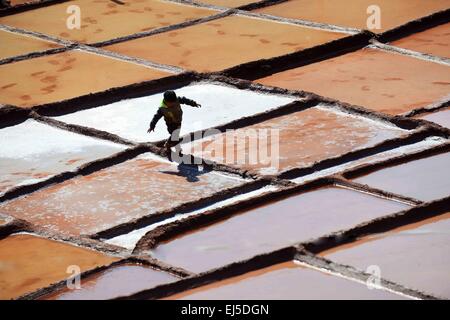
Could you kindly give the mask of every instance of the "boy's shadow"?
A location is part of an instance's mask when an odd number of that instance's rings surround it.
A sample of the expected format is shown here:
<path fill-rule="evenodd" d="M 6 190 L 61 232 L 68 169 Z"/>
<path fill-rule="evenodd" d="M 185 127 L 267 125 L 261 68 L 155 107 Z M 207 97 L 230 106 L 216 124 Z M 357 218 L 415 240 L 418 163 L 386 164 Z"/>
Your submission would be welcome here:
<path fill-rule="evenodd" d="M 177 172 L 171 171 L 160 171 L 163 173 L 174 175 L 178 176 L 185 177 L 188 182 L 198 182 L 199 180 L 198 176 L 205 174 L 211 171 L 212 170 L 204 169 L 200 171 L 198 166 L 192 165 L 188 165 L 181 163 L 177 166 L 178 171 Z"/>

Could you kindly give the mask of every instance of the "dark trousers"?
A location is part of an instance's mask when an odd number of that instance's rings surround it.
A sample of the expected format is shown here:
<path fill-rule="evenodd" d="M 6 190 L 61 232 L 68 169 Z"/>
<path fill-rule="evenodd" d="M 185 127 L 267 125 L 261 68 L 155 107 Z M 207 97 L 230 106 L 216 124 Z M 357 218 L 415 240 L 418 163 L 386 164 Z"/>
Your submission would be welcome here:
<path fill-rule="evenodd" d="M 181 142 L 180 139 L 179 135 L 180 133 L 181 124 L 179 125 L 168 126 L 168 130 L 170 134 L 170 137 L 166 140 L 165 145 L 166 148 L 170 148 L 174 146 L 176 146 Z"/>

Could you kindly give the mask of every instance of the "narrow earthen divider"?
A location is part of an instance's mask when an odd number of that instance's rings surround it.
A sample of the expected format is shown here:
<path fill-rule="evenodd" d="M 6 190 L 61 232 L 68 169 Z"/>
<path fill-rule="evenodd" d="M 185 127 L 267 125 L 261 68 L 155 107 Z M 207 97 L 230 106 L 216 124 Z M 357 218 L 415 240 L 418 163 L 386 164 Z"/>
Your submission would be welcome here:
<path fill-rule="evenodd" d="M 192 273 L 177 267 L 175 267 L 154 259 L 143 257 L 128 257 L 105 266 L 101 266 L 81 273 L 80 275 L 81 279 L 86 279 L 89 277 L 97 275 L 112 268 L 132 263 L 142 265 L 153 269 L 159 271 L 165 272 L 181 279 L 187 277 L 196 276 Z M 53 294 L 66 287 L 67 280 L 63 280 L 47 287 L 41 288 L 35 291 L 17 298 L 16 300 L 30 300 L 45 299 L 46 296 Z"/>
<path fill-rule="evenodd" d="M 34 1 L 30 0 L 30 1 L 25 3 L 12 6 L 2 9 L 0 9 L 0 17 L 2 17 L 19 13 L 39 8 L 41 8 L 57 4 L 71 1 L 69 0 L 44 0 Z"/>
<path fill-rule="evenodd" d="M 333 24 L 318 22 L 310 20 L 306 20 L 295 18 L 290 18 L 273 15 L 262 13 L 251 12 L 243 10 L 238 10 L 238 14 L 243 16 L 252 17 L 278 22 L 287 23 L 307 27 L 311 27 L 322 30 L 327 31 L 333 31 L 342 33 L 355 34 L 359 33 L 364 30 L 355 28 L 335 25 Z"/>
<path fill-rule="evenodd" d="M 410 50 L 387 44 L 382 43 L 374 39 L 371 40 L 371 45 L 367 46 L 370 48 L 376 49 L 384 51 L 391 53 L 395 53 L 416 58 L 427 61 L 442 64 L 450 67 L 450 59 L 448 58 L 436 56 L 429 54 Z"/>
<path fill-rule="evenodd" d="M 0 24 L 0 30 L 8 31 L 11 32 L 16 33 L 21 35 L 30 36 L 61 45 L 61 46 L 66 47 L 71 46 L 79 44 L 78 43 L 68 40 L 62 39 L 42 33 L 40 32 L 28 30 L 20 28 L 2 24 Z"/>
<path fill-rule="evenodd" d="M 191 272 L 175 266 L 170 265 L 166 263 L 150 257 L 146 256 L 131 256 L 126 259 L 126 262 L 135 263 L 141 263 L 148 266 L 152 267 L 158 270 L 164 271 L 172 274 L 181 278 L 193 276 L 196 274 Z"/>
<path fill-rule="evenodd" d="M 310 93 L 308 94 L 315 98 L 319 101 L 323 103 L 330 104 L 334 106 L 339 110 L 346 111 L 352 114 L 362 116 L 374 120 L 388 122 L 397 126 L 400 128 L 409 130 L 414 129 L 418 127 L 423 123 L 419 122 L 415 119 L 406 118 L 402 116 L 396 115 L 394 116 L 375 111 L 365 107 L 351 104 L 334 99 L 318 95 L 319 94 Z"/>
<path fill-rule="evenodd" d="M 44 227 L 37 226 L 32 224 L 28 224 L 27 228 L 21 232 L 26 232 L 43 238 L 67 243 L 81 247 L 93 250 L 110 255 L 117 257 L 122 258 L 129 256 L 129 252 L 127 249 L 114 245 L 110 244 L 94 239 L 89 238 L 85 236 L 72 236 L 67 234 L 50 231 Z"/>
<path fill-rule="evenodd" d="M 289 0 L 254 0 L 254 2 L 247 4 L 245 4 L 235 8 L 233 9 L 242 10 L 252 10 L 262 8 L 273 5 L 288 1 Z M 176 3 L 187 4 L 194 6 L 205 8 L 218 9 L 216 8 L 223 9 L 228 7 L 223 7 L 212 4 L 204 3 L 203 1 L 199 0 L 168 0 L 168 1 Z"/>
<path fill-rule="evenodd" d="M 339 176 L 336 176 L 337 181 L 336 185 L 354 190 L 357 190 L 363 192 L 369 192 L 370 194 L 396 201 L 406 203 L 412 206 L 423 204 L 424 202 L 420 200 L 413 198 L 390 192 L 372 187 L 359 183 L 340 178 Z"/>
<path fill-rule="evenodd" d="M 444 109 L 450 106 L 450 94 L 449 96 L 443 99 L 442 100 L 428 106 L 416 109 L 413 110 L 402 115 L 405 117 L 413 117 L 420 114 L 424 114 L 433 112 L 437 111 L 441 109 Z"/>
<path fill-rule="evenodd" d="M 202 1 L 188 0 L 167 0 L 165 1 L 170 2 L 180 4 L 188 5 L 201 8 L 218 9 L 230 9 L 227 7 L 225 7 L 212 4 L 202 3 Z"/>
<path fill-rule="evenodd" d="M 309 96 L 316 96 L 315 94 L 308 92 L 300 90 L 294 90 L 277 87 L 261 84 L 247 80 L 243 79 L 228 77 L 227 76 L 215 73 L 197 73 L 196 75 L 198 79 L 197 81 L 214 82 L 212 83 L 218 82 L 219 84 L 232 86 L 238 89 L 249 90 L 257 93 L 290 96 L 301 98 L 305 98 Z"/>
<path fill-rule="evenodd" d="M 76 48 L 76 47 L 75 43 L 74 45 L 64 46 L 59 48 L 55 48 L 42 51 L 37 51 L 17 56 L 0 59 L 0 65 L 8 64 L 30 59 L 46 56 L 59 53 L 65 52 L 70 50 Z"/>
<path fill-rule="evenodd" d="M 436 123 L 432 122 L 428 120 L 422 119 L 416 119 L 422 121 L 427 125 L 435 127 L 438 130 L 442 132 L 445 132 L 446 137 L 450 137 L 450 128 L 444 127 Z M 431 113 L 435 112 L 442 109 L 441 108 L 428 112 Z M 425 112 L 424 114 L 426 114 Z"/>
<path fill-rule="evenodd" d="M 30 110 L 25 109 L 21 108 L 11 105 L 0 105 L 0 129 L 3 128 L 16 125 L 21 123 L 27 120 L 29 117 Z"/>
<path fill-rule="evenodd" d="M 243 5 L 236 8 L 236 9 L 241 10 L 245 10 L 249 11 L 266 7 L 282 3 L 290 0 L 265 0 L 259 1 L 255 0 L 255 2 Z"/>
<path fill-rule="evenodd" d="M 159 70 L 171 73 L 178 74 L 186 72 L 190 72 L 189 71 L 177 66 L 164 64 L 136 57 L 124 55 L 120 53 L 107 50 L 103 49 L 99 47 L 93 47 L 88 45 L 80 44 L 76 48 L 82 51 L 92 53 L 109 58 L 113 58 L 127 62 L 129 62 Z"/>
<path fill-rule="evenodd" d="M 107 254 L 123 258 L 130 255 L 127 249 L 83 236 L 72 236 L 61 233 L 50 231 L 44 227 L 40 227 L 21 219 L 13 218 L 12 221 L 0 226 L 0 240 L 10 235 L 21 232 L 28 233 L 47 239 L 73 244 L 85 248 L 90 249 Z"/>
<path fill-rule="evenodd" d="M 19 219 L 13 218 L 12 220 L 2 225 L 0 225 L 0 241 L 5 238 L 12 234 L 19 232 L 26 232 L 27 230 L 31 230 L 32 226 L 29 222 Z"/>
<path fill-rule="evenodd" d="M 212 4 L 204 3 L 200 0 L 196 1 L 197 0 L 165 0 L 165 1 L 174 3 L 188 5 L 200 8 L 208 8 L 215 9 L 213 8 L 224 9 L 235 9 L 237 8 L 233 8 L 216 5 Z M 257 1 L 259 0 L 254 0 Z"/>
<path fill-rule="evenodd" d="M 450 21 L 450 8 L 449 8 L 418 19 L 410 21 L 407 23 L 392 29 L 376 35 L 377 40 L 384 43 L 391 42 L 410 35 L 416 33 L 435 27 L 439 25 L 444 24 Z"/>

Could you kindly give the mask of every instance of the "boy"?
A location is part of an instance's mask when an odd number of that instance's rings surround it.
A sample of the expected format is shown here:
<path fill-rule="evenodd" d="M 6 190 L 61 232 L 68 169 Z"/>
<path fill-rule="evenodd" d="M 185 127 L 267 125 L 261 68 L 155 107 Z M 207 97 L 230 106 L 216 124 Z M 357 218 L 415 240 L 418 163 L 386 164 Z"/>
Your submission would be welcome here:
<path fill-rule="evenodd" d="M 164 94 L 164 98 L 161 103 L 160 107 L 150 123 L 150 126 L 147 132 L 149 133 L 154 130 L 155 127 L 160 118 L 164 117 L 168 131 L 171 135 L 165 143 L 164 147 L 169 150 L 174 146 L 176 147 L 176 152 L 180 152 L 179 141 L 179 134 L 181 126 L 182 120 L 182 116 L 183 112 L 181 108 L 181 104 L 185 104 L 194 107 L 201 107 L 201 105 L 194 101 L 185 97 L 177 97 L 174 91 L 166 91 Z"/>

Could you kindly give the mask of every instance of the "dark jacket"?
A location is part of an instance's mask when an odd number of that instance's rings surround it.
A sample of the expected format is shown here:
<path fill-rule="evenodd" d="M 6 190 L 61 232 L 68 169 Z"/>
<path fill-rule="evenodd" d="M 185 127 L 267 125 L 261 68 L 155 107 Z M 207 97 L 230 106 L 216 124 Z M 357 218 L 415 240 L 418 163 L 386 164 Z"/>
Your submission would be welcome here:
<path fill-rule="evenodd" d="M 154 116 L 150 123 L 150 129 L 154 129 L 158 121 L 163 117 L 166 123 L 168 131 L 171 133 L 175 130 L 181 126 L 183 112 L 181 108 L 181 104 L 184 104 L 192 106 L 196 106 L 198 104 L 193 100 L 189 99 L 185 97 L 178 97 L 178 100 L 175 106 L 169 108 L 163 100 L 157 112 Z"/>
<path fill-rule="evenodd" d="M 0 0 L 0 9 L 7 8 L 11 6 L 10 1 L 6 0 Z"/>

